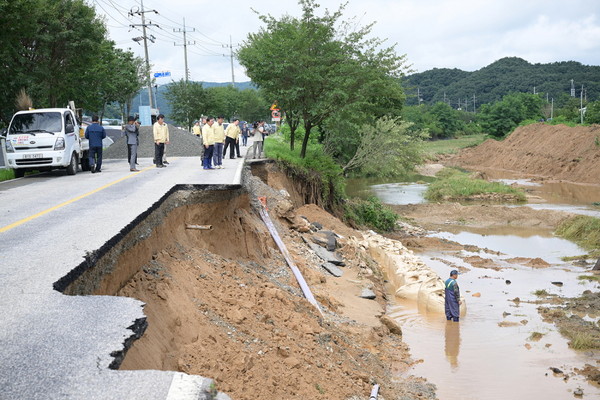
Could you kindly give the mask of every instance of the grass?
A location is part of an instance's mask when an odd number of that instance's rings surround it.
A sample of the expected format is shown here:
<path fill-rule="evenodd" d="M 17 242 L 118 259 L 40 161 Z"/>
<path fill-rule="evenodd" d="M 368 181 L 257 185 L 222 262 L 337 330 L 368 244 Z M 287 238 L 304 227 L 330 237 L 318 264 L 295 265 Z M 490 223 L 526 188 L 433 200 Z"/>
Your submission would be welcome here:
<path fill-rule="evenodd" d="M 13 179 L 15 178 L 14 171 L 11 169 L 0 169 L 0 181 L 4 181 Z"/>
<path fill-rule="evenodd" d="M 596 281 L 600 281 L 600 276 L 590 275 L 582 275 L 577 278 L 577 279 L 581 280 Z"/>
<path fill-rule="evenodd" d="M 525 201 L 526 197 L 523 191 L 498 182 L 489 182 L 485 180 L 472 178 L 466 173 L 456 170 L 447 168 L 441 171 L 437 175 L 440 179 L 429 185 L 424 197 L 430 201 L 447 201 L 468 200 L 475 196 L 483 195 L 484 199 L 488 194 L 492 200 L 495 195 L 504 195 L 500 196 L 504 201 L 508 197 L 515 201 L 520 202 Z"/>
<path fill-rule="evenodd" d="M 576 332 L 565 329 L 561 329 L 560 332 L 562 335 L 570 339 L 569 345 L 572 349 L 579 350 L 583 350 L 594 349 L 599 348 L 600 344 L 598 340 L 592 335 L 586 332 Z"/>
<path fill-rule="evenodd" d="M 596 256 L 600 255 L 600 219 L 589 216 L 580 215 L 568 219 L 561 223 L 555 233 L 563 238 L 574 242 L 591 253 L 591 254 Z"/>
<path fill-rule="evenodd" d="M 548 296 L 549 294 L 545 289 L 541 289 L 533 292 L 534 295 L 540 297 Z"/>
<path fill-rule="evenodd" d="M 425 141 L 423 145 L 426 156 L 430 156 L 444 154 L 452 154 L 463 148 L 472 147 L 479 145 L 488 137 L 484 134 L 476 134 L 460 137 L 461 138 L 443 140 Z"/>

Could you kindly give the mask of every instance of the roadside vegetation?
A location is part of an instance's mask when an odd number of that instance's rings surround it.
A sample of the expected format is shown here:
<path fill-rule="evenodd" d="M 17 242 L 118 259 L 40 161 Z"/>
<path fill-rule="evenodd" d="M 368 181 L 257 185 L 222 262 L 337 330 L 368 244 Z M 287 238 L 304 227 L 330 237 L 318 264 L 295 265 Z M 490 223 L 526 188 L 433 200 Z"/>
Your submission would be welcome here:
<path fill-rule="evenodd" d="M 0 181 L 4 181 L 13 179 L 15 178 L 14 171 L 11 169 L 0 169 Z"/>
<path fill-rule="evenodd" d="M 469 174 L 452 168 L 445 168 L 435 176 L 439 179 L 430 184 L 424 196 L 427 200 L 436 202 L 445 201 L 494 200 L 521 202 L 525 201 L 525 195 L 523 191 L 501 183 L 495 182 L 489 182 L 485 180 L 471 177 Z"/>
<path fill-rule="evenodd" d="M 590 257 L 600 257 L 600 219 L 589 216 L 580 215 L 568 219 L 560 224 L 555 233 L 560 236 L 576 243 L 583 248 L 590 252 Z"/>
<path fill-rule="evenodd" d="M 265 154 L 276 161 L 281 169 L 294 180 L 301 182 L 304 187 L 308 189 L 315 202 L 320 202 L 323 207 L 336 214 L 340 214 L 346 222 L 356 227 L 367 227 L 379 232 L 388 232 L 393 231 L 399 218 L 397 214 L 374 197 L 364 200 L 355 198 L 349 200 L 345 198 L 345 179 L 343 175 L 341 166 L 323 151 L 323 146 L 313 141 L 307 146 L 307 154 L 305 158 L 300 157 L 300 149 L 291 150 L 283 135 L 267 137 L 264 144 Z"/>

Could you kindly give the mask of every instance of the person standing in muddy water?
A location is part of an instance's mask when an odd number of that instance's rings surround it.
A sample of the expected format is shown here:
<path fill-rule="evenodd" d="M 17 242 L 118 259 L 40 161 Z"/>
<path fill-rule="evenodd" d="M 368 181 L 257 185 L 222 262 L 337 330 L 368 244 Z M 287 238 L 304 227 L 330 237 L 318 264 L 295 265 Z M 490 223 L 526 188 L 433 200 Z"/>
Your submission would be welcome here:
<path fill-rule="evenodd" d="M 460 292 L 459 287 L 456 281 L 458 277 L 458 271 L 453 269 L 450 273 L 450 278 L 445 281 L 445 312 L 447 320 L 450 321 L 459 322 L 461 300 L 460 299 Z"/>

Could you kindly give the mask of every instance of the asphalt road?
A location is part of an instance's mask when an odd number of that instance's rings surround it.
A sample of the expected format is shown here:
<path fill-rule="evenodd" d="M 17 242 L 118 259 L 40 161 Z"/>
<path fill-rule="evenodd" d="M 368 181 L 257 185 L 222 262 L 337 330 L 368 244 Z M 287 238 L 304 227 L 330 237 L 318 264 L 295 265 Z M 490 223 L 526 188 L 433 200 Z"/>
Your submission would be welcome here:
<path fill-rule="evenodd" d="M 156 169 L 150 159 L 139 159 L 141 172 L 131 173 L 126 160 L 105 160 L 101 173 L 80 172 L 70 177 L 63 171 L 54 171 L 0 183 L 0 199 L 3 211 L 0 215 L 0 373 L 0 399 L 198 399 L 202 388 L 211 384 L 210 379 L 167 371 L 115 371 L 107 367 L 113 361 L 112 352 L 122 350 L 124 340 L 133 334 L 128 328 L 143 315 L 141 302 L 135 299 L 109 296 L 68 296 L 53 290 L 53 284 L 82 262 L 84 255 L 99 248 L 124 227 L 147 209 L 176 184 L 240 184 L 243 159 L 223 161 L 225 169 L 204 171 L 199 157 L 171 157 L 168 168 Z"/>

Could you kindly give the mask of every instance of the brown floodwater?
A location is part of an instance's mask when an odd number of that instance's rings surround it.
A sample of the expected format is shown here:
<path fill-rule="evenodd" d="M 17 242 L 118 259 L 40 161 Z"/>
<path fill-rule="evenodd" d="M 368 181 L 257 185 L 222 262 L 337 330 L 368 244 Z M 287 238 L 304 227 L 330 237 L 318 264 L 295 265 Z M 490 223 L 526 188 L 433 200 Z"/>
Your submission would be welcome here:
<path fill-rule="evenodd" d="M 573 396 L 572 392 L 579 388 L 584 390 L 585 398 L 600 398 L 600 389 L 586 382 L 584 378 L 573 374 L 566 382 L 563 376 L 555 376 L 549 368 L 555 366 L 571 376 L 574 368 L 582 368 L 586 363 L 596 365 L 600 360 L 600 353 L 596 351 L 575 351 L 569 348 L 566 339 L 560 335 L 554 325 L 542 321 L 537 311 L 538 305 L 525 303 L 539 299 L 532 292 L 542 289 L 563 296 L 576 296 L 586 289 L 599 289 L 595 283 L 580 283 L 576 278 L 582 271 L 561 263 L 546 269 L 536 269 L 510 264 L 500 258 L 496 261 L 507 266 L 501 271 L 473 268 L 457 257 L 442 253 L 421 254 L 424 261 L 441 276 L 445 278 L 451 268 L 440 259 L 472 269 L 459 276 L 458 280 L 468 311 L 459 323 L 447 322 L 443 314 L 433 314 L 419 310 L 415 304 L 397 299 L 390 309 L 391 315 L 402 325 L 404 341 L 409 344 L 413 358 L 423 360 L 411 369 L 409 374 L 425 377 L 437 386 L 437 396 L 444 400 L 564 399 Z M 535 342 L 529 338 L 534 331 L 543 334 L 541 340 Z M 563 287 L 553 286 L 552 281 L 563 281 Z M 514 326 L 500 327 L 501 322 L 513 323 Z M 517 297 L 522 300 L 518 304 L 510 300 Z M 482 297 L 472 297 L 473 293 L 480 293 Z M 493 258 L 489 255 L 477 254 L 482 257 Z"/>
<path fill-rule="evenodd" d="M 584 250 L 570 242 L 556 237 L 550 231 L 534 228 L 497 227 L 492 230 L 453 226 L 442 232 L 431 235 L 496 251 L 502 254 L 434 252 L 420 254 L 424 261 L 444 279 L 455 266 L 464 266 L 469 270 L 460 275 L 458 282 L 466 301 L 467 315 L 458 323 L 447 322 L 443 314 L 432 314 L 418 309 L 416 304 L 398 299 L 390 306 L 390 313 L 402 326 L 404 341 L 410 346 L 413 359 L 421 360 L 408 373 L 424 377 L 437 386 L 437 396 L 443 400 L 501 400 L 564 399 L 573 398 L 575 389 L 583 389 L 585 399 L 600 399 L 600 388 L 589 383 L 582 377 L 574 373 L 574 369 L 590 364 L 596 366 L 600 363 L 600 351 L 576 351 L 568 347 L 568 340 L 561 335 L 553 324 L 543 322 L 536 308 L 540 305 L 526 303 L 539 299 L 533 292 L 540 290 L 566 297 L 576 297 L 586 290 L 600 290 L 598 283 L 577 280 L 587 269 L 561 261 L 561 257 L 585 254 Z M 497 176 L 497 180 L 515 178 L 516 184 L 525 188 L 528 193 L 541 198 L 538 204 L 530 204 L 525 206 L 600 216 L 600 208 L 592 206 L 592 202 L 600 202 L 600 187 L 565 183 L 552 183 L 540 185 L 517 177 Z M 359 188 L 363 196 L 367 193 L 375 195 L 388 204 L 424 203 L 422 195 L 426 188 L 425 184 L 377 182 L 369 187 L 363 180 Z M 515 257 L 540 258 L 551 264 L 550 268 L 536 269 L 511 263 L 510 259 Z M 500 270 L 475 268 L 462 260 L 471 255 L 493 259 Z M 538 342 L 529 338 L 536 331 L 543 336 Z M 561 369 L 567 375 L 554 375 L 550 367 Z M 562 287 L 553 285 L 554 280 L 564 282 Z M 480 293 L 482 297 L 472 297 L 473 293 Z M 520 297 L 520 303 L 511 300 Z M 500 322 L 510 326 L 501 327 Z"/>

